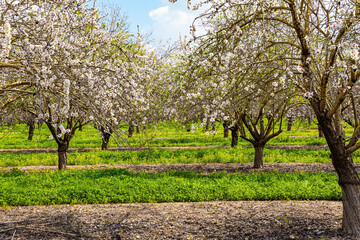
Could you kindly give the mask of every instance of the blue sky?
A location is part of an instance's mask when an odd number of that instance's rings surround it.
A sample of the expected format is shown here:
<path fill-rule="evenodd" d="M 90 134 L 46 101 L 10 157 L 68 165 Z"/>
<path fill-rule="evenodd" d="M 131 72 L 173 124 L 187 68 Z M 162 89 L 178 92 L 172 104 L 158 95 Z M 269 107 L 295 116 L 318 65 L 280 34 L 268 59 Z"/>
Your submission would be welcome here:
<path fill-rule="evenodd" d="M 139 25 L 140 31 L 143 34 L 147 34 L 151 33 L 150 39 L 154 40 L 153 44 L 156 45 L 161 41 L 164 43 L 171 38 L 171 42 L 178 40 L 180 35 L 184 37 L 185 35 L 190 36 L 190 26 L 197 13 L 187 9 L 186 0 L 179 0 L 175 3 L 171 3 L 167 0 L 96 0 L 96 7 L 101 7 L 102 4 L 109 5 L 113 5 L 121 7 L 122 12 L 128 16 L 128 22 L 130 25 L 130 31 L 136 33 L 137 31 L 137 25 Z"/>

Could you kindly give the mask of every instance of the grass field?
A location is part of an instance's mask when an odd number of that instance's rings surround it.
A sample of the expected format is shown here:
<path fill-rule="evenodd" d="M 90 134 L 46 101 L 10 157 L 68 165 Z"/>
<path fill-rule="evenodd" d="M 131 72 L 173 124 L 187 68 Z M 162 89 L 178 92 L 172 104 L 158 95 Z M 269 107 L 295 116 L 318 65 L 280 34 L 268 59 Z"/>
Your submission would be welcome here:
<path fill-rule="evenodd" d="M 139 151 L 118 151 L 120 152 L 109 151 L 72 152 L 68 154 L 68 165 L 85 165 L 108 164 L 138 164 L 145 163 L 149 164 L 172 163 L 208 163 L 212 162 L 223 163 L 243 163 L 252 162 L 254 157 L 254 149 L 238 147 L 234 149 L 212 149 L 190 150 L 178 150 L 174 151 L 158 149 Z M 318 150 L 304 149 L 294 150 L 264 149 L 264 162 L 273 163 L 289 162 L 306 163 L 331 163 L 329 150 L 322 149 Z M 15 166 L 28 166 L 47 165 L 45 166 L 57 165 L 57 153 L 0 153 L 0 167 Z M 355 152 L 353 158 L 355 163 L 360 162 L 360 152 Z"/>
<path fill-rule="evenodd" d="M 141 202 L 205 201 L 230 200 L 341 200 L 341 191 L 337 184 L 337 175 L 330 173 L 279 173 L 275 172 L 267 173 L 216 173 L 205 175 L 192 172 L 143 173 L 136 173 L 118 169 L 98 169 L 35 172 L 27 173 L 15 168 L 10 171 L 3 169 L 0 176 L 0 205 L 31 205 L 77 203 L 108 203 Z M 238 147 L 230 149 L 217 148 L 196 150 L 174 150 L 155 149 L 143 151 L 105 151 L 97 150 L 86 152 L 72 152 L 68 154 L 68 165 L 129 164 L 214 163 L 245 163 L 252 162 L 254 157 L 254 148 L 244 146 L 250 144 L 241 139 Z M 230 146 L 231 138 L 223 138 L 222 133 L 215 135 L 209 135 L 204 131 L 198 130 L 194 133 L 188 132 L 183 128 L 176 128 L 170 124 L 149 128 L 146 133 L 137 134 L 131 139 L 126 139 L 131 146 Z M 0 135 L 0 149 L 10 149 L 57 148 L 55 140 L 48 140 L 49 132 L 45 125 L 41 130 L 41 134 L 37 133 L 32 141 L 27 140 L 27 125 L 18 125 L 11 128 L 5 127 Z M 329 150 L 322 149 L 318 150 L 304 149 L 294 150 L 264 149 L 264 162 L 273 163 L 330 163 Z M 269 142 L 269 145 L 313 145 L 326 144 L 325 139 L 314 137 L 318 134 L 315 125 L 311 127 L 305 127 L 302 123 L 294 126 L 292 131 L 286 132 Z M 0 167 L 18 166 L 57 165 L 57 153 L 12 153 L 0 153 Z M 101 137 L 98 131 L 90 125 L 84 127 L 83 131 L 77 132 L 70 144 L 71 148 L 99 148 L 101 144 Z M 360 162 L 359 153 L 354 152 L 354 162 Z M 116 147 L 115 141 L 111 140 L 110 147 Z M 351 129 L 347 128 L 347 134 L 351 134 Z"/>
<path fill-rule="evenodd" d="M 231 143 L 231 137 L 227 138 L 223 138 L 223 130 L 222 126 L 218 125 L 218 133 L 215 135 L 210 134 L 208 135 L 206 131 L 197 129 L 194 133 L 188 132 L 183 128 L 176 128 L 170 124 L 165 125 L 161 125 L 157 128 L 153 127 L 148 129 L 140 134 L 134 134 L 134 137 L 129 139 L 125 136 L 118 140 L 122 147 L 127 146 L 158 146 L 166 147 L 177 146 L 229 146 Z M 50 132 L 44 124 L 40 131 L 37 128 L 32 141 L 27 140 L 28 127 L 24 124 L 11 127 L 3 126 L 0 135 L 0 149 L 11 149 L 52 148 L 56 148 L 57 146 L 54 140 L 49 140 Z M 306 128 L 299 124 L 293 127 L 293 131 L 288 132 L 284 132 L 274 139 L 270 140 L 268 144 L 273 145 L 281 145 L 285 144 L 292 145 L 304 145 L 302 144 L 313 145 L 326 144 L 325 138 L 316 138 L 318 133 L 315 125 Z M 83 131 L 77 131 L 70 143 L 70 147 L 75 148 L 101 148 L 101 133 L 91 125 L 88 125 L 83 127 Z M 117 147 L 116 141 L 110 139 L 109 147 Z M 245 140 L 239 139 L 239 145 L 250 145 Z"/>
<path fill-rule="evenodd" d="M 207 175 L 198 174 L 193 172 L 178 172 L 172 171 L 161 174 L 135 173 L 120 169 L 82 170 L 53 171 L 33 173 L 26 173 L 14 168 L 12 172 L 1 173 L 0 183 L 2 187 L 0 191 L 0 205 L 4 206 L 11 205 L 30 205 L 104 203 L 160 202 L 214 201 L 221 200 L 233 201 L 238 200 L 341 200 L 341 191 L 337 184 L 336 174 L 326 173 L 313 174 L 309 173 L 261 173 L 239 174 L 215 173 Z"/>

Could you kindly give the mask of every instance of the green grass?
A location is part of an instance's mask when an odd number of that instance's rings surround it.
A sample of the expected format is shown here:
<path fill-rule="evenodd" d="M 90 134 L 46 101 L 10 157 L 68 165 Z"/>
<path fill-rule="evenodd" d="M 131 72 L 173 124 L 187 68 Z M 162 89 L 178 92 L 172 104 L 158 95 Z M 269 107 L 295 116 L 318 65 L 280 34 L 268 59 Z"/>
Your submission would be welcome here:
<path fill-rule="evenodd" d="M 243 148 L 239 147 L 234 149 L 212 149 L 190 150 L 180 150 L 174 151 L 157 149 L 142 151 L 122 151 L 118 152 L 102 151 L 78 152 L 73 152 L 68 154 L 68 165 L 84 165 L 107 164 L 137 164 L 146 163 L 150 164 L 163 163 L 206 163 L 210 162 L 233 163 L 241 163 L 252 162 L 254 158 L 254 148 Z M 312 150 L 308 149 L 292 150 L 264 149 L 264 162 L 272 163 L 279 162 L 324 163 L 331 163 L 329 150 Z M 29 153 L 25 154 L 19 153 L 2 153 L 0 156 L 0 167 L 15 166 L 48 165 L 57 165 L 58 158 L 57 153 Z M 360 162 L 360 152 L 356 151 L 353 157 L 355 163 Z"/>
<path fill-rule="evenodd" d="M 151 127 L 141 134 L 134 134 L 134 138 L 129 139 L 125 136 L 124 140 L 132 146 L 137 146 L 141 145 L 148 146 L 221 146 L 229 146 L 231 143 L 231 137 L 227 138 L 223 138 L 223 127 L 219 124 L 217 125 L 218 129 L 218 134 L 214 135 L 207 135 L 205 130 L 197 129 L 194 133 L 188 132 L 183 128 L 176 127 L 168 123 L 163 123 L 156 127 Z M 23 148 L 27 149 L 34 148 L 58 148 L 54 140 L 48 140 L 50 133 L 46 125 L 43 125 L 40 132 L 37 128 L 32 142 L 27 140 L 28 127 L 24 124 L 11 127 L 3 126 L 0 130 L 0 149 L 12 149 Z M 279 145 L 288 144 L 286 145 L 300 144 L 315 145 L 322 144 L 326 144 L 325 139 L 312 137 L 318 134 L 314 124 L 313 128 L 305 127 L 299 123 L 293 127 L 293 130 L 289 132 L 285 131 L 276 138 L 272 139 L 268 144 Z M 101 133 L 91 125 L 84 126 L 83 131 L 77 131 L 70 143 L 70 147 L 75 148 L 101 148 Z M 250 145 L 245 140 L 239 139 L 239 145 Z M 110 147 L 116 147 L 117 145 L 113 139 L 110 139 Z M 126 143 L 119 140 L 122 146 L 127 146 Z"/>
<path fill-rule="evenodd" d="M 134 137 L 130 139 L 123 135 L 123 139 L 119 139 L 120 146 L 128 146 L 127 143 L 131 146 L 138 146 L 142 145 L 147 146 L 223 146 L 230 145 L 231 139 L 229 138 L 225 139 L 219 135 L 208 135 L 204 132 L 200 132 L 194 133 L 188 132 L 184 129 L 177 129 L 169 127 L 168 129 L 161 128 L 161 130 L 151 128 L 140 134 L 133 134 Z M 50 133 L 46 126 L 43 125 L 40 132 L 37 128 L 32 141 L 27 140 L 28 128 L 26 125 L 22 124 L 10 128 L 3 126 L 2 131 L 0 131 L 0 149 L 17 149 L 22 148 L 26 149 L 37 148 L 57 148 L 57 143 L 53 140 L 48 140 Z M 70 148 L 101 148 L 101 133 L 91 125 L 84 126 L 83 131 L 77 131 L 70 143 Z M 117 143 L 111 137 L 109 147 L 117 147 Z"/>
<path fill-rule="evenodd" d="M 163 163 L 207 163 L 211 162 L 232 163 L 243 163 L 252 162 L 254 158 L 254 148 L 243 148 L 239 147 L 234 149 L 213 149 L 191 150 L 180 150 L 174 151 L 157 149 L 142 151 L 122 151 L 118 152 L 102 151 L 78 152 L 73 152 L 68 154 L 68 165 L 85 165 L 108 164 L 137 164 L 146 163 L 150 164 Z M 330 150 L 314 150 L 306 149 L 294 150 L 264 149 L 264 162 L 273 163 L 289 162 L 310 163 L 330 163 Z M 30 153 L 26 154 L 16 153 L 2 153 L 0 156 L 0 167 L 15 166 L 57 165 L 57 153 Z M 353 159 L 355 163 L 360 163 L 360 152 L 358 151 L 353 154 Z"/>
<path fill-rule="evenodd" d="M 0 176 L 0 206 L 62 204 L 129 203 L 138 202 L 173 202 L 216 201 L 223 200 L 227 201 L 250 200 L 341 200 L 341 191 L 337 184 L 337 175 L 330 173 L 320 173 L 316 174 L 304 173 L 263 173 L 239 174 L 215 173 L 208 175 L 204 175 L 191 172 L 179 172 L 175 171 L 159 174 L 140 173 L 138 174 L 120 169 L 110 169 L 96 170 L 92 169 L 82 170 L 53 171 L 33 173 L 26 173 L 14 168 L 10 173 L 3 172 Z"/>

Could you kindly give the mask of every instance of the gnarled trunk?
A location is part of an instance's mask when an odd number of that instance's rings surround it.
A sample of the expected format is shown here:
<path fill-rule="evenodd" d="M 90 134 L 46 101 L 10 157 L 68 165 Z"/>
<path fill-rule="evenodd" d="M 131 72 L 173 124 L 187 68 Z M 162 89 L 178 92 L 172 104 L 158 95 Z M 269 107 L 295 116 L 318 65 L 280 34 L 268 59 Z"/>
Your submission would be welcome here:
<path fill-rule="evenodd" d="M 27 125 L 29 126 L 28 139 L 28 140 L 32 140 L 33 138 L 35 127 L 35 123 L 36 122 L 32 121 Z"/>
<path fill-rule="evenodd" d="M 360 201 L 359 203 L 360 195 L 360 185 L 358 184 L 343 184 L 341 188 L 342 188 L 343 213 L 342 226 L 343 230 L 348 233 L 350 234 L 354 234 L 358 236 L 360 235 Z"/>
<path fill-rule="evenodd" d="M 102 150 L 108 150 L 108 146 L 109 142 L 112 132 L 113 131 L 104 131 L 106 130 L 102 127 L 101 126 L 102 142 Z"/>
<path fill-rule="evenodd" d="M 263 155 L 264 145 L 260 144 L 258 145 L 254 145 L 255 151 L 254 164 L 253 168 L 257 169 L 262 168 L 263 168 Z"/>
<path fill-rule="evenodd" d="M 53 123 L 47 121 L 45 122 L 48 127 L 58 146 L 57 153 L 58 151 L 58 170 L 61 170 L 66 168 L 67 164 L 67 153 L 69 146 L 70 141 L 74 135 L 75 129 L 71 130 L 69 131 L 71 132 L 66 132 L 63 136 L 63 140 L 59 134 L 61 131 L 59 125 L 57 129 L 55 128 Z M 71 129 L 72 123 L 69 119 L 66 125 Z"/>
<path fill-rule="evenodd" d="M 61 170 L 66 168 L 67 164 L 67 157 L 68 143 L 62 143 L 58 144 L 58 169 Z"/>
<path fill-rule="evenodd" d="M 344 135 L 339 135 L 343 130 L 333 126 L 331 119 L 322 116 L 318 116 L 318 120 L 327 142 L 331 153 L 331 157 L 333 165 L 339 177 L 339 185 L 342 190 L 343 215 L 342 227 L 345 233 L 354 234 L 360 237 L 360 180 L 352 160 L 352 154 L 348 152 L 345 146 L 345 142 Z M 339 121 L 335 121 L 335 124 L 339 123 Z"/>
<path fill-rule="evenodd" d="M 360 237 L 360 181 L 354 165 L 352 160 L 352 156 L 350 156 L 339 158 L 339 156 L 335 156 L 332 153 L 332 160 L 337 173 L 339 177 L 339 184 L 342 190 L 343 214 L 342 227 L 345 232 L 350 234 L 354 234 Z"/>
<path fill-rule="evenodd" d="M 104 133 L 102 139 L 102 150 L 108 150 L 108 146 L 111 134 L 109 133 Z"/>
<path fill-rule="evenodd" d="M 223 123 L 224 131 L 224 138 L 227 138 L 229 135 L 229 127 L 228 129 L 229 125 L 229 122 L 228 121 L 224 121 Z"/>

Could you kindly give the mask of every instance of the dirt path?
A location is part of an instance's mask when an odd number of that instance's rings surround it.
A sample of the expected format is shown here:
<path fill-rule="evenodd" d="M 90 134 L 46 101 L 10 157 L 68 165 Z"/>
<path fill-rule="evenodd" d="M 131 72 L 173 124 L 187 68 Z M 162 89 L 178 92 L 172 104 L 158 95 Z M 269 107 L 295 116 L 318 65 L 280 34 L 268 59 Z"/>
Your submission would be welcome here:
<path fill-rule="evenodd" d="M 315 202 L 307 201 L 241 201 L 237 202 L 207 202 L 185 203 L 151 203 L 129 204 L 81 205 L 65 205 L 43 206 L 17 207 L 5 209 L 0 209 L 0 239 L 119 239 L 205 239 L 257 239 L 261 240 L 272 239 L 356 239 L 350 236 L 345 235 L 340 231 L 342 211 L 341 202 L 319 201 Z"/>

